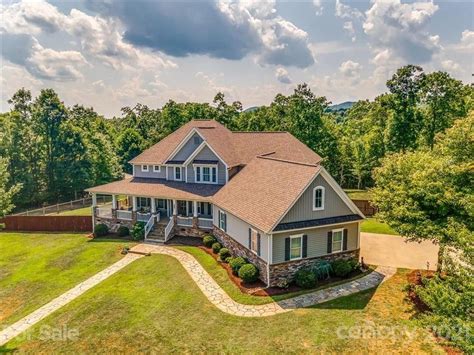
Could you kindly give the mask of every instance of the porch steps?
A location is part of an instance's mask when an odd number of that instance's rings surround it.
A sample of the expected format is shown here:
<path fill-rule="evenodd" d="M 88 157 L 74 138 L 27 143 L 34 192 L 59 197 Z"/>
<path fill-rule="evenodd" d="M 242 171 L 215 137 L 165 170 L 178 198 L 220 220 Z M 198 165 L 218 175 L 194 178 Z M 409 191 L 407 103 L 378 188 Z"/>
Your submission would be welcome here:
<path fill-rule="evenodd" d="M 148 236 L 147 235 L 146 241 L 162 243 L 164 243 L 165 239 L 165 231 L 166 225 L 160 224 L 155 224 L 155 225 Z"/>

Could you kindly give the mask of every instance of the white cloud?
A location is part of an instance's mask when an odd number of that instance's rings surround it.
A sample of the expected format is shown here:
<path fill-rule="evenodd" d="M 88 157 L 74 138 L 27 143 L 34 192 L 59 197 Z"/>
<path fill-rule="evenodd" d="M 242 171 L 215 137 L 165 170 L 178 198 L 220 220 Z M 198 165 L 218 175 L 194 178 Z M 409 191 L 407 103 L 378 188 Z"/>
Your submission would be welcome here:
<path fill-rule="evenodd" d="M 422 63 L 430 61 L 434 53 L 441 49 L 439 42 L 439 36 L 430 34 L 426 29 L 428 23 L 434 14 L 438 10 L 438 6 L 430 2 L 425 2 L 401 3 L 400 0 L 374 0 L 372 6 L 366 13 L 366 18 L 363 24 L 363 28 L 368 37 L 373 48 L 378 52 L 388 49 L 393 55 L 412 63 Z"/>
<path fill-rule="evenodd" d="M 315 12 L 317 16 L 321 16 L 323 14 L 323 10 L 324 8 L 322 4 L 322 0 L 313 0 L 313 4 L 315 8 Z"/>
<path fill-rule="evenodd" d="M 359 78 L 360 76 L 360 72 L 362 68 L 362 66 L 358 63 L 351 60 L 349 60 L 344 62 L 340 64 L 339 70 L 343 75 L 344 76 L 350 78 Z"/>
<path fill-rule="evenodd" d="M 350 35 L 352 42 L 355 42 L 356 39 L 354 26 L 352 21 L 346 21 L 343 26 L 343 29 Z"/>
<path fill-rule="evenodd" d="M 292 81 L 287 70 L 281 67 L 278 67 L 275 72 L 275 76 L 279 82 L 286 84 L 290 84 Z"/>
<path fill-rule="evenodd" d="M 447 71 L 450 72 L 456 72 L 460 70 L 461 69 L 460 65 L 456 62 L 448 59 L 449 60 L 443 60 L 441 63 L 442 68 Z"/>
<path fill-rule="evenodd" d="M 349 19 L 353 20 L 355 19 L 359 19 L 363 17 L 363 15 L 359 10 L 348 5 L 344 4 L 339 0 L 336 0 L 335 11 L 335 15 L 338 17 L 345 19 Z"/>

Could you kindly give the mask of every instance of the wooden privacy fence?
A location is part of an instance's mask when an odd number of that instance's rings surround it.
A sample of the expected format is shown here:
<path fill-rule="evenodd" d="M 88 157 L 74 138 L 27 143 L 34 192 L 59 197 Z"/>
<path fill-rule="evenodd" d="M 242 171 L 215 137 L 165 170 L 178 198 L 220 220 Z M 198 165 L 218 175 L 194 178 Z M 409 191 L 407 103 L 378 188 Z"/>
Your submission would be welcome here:
<path fill-rule="evenodd" d="M 0 220 L 0 223 L 5 223 L 5 230 L 12 231 L 42 231 L 65 232 L 88 232 L 93 230 L 92 225 L 92 216 L 7 216 Z"/>
<path fill-rule="evenodd" d="M 370 201 L 366 200 L 352 200 L 354 203 L 365 216 L 370 217 L 376 214 L 377 210 L 377 208 L 372 205 L 371 205 Z"/>

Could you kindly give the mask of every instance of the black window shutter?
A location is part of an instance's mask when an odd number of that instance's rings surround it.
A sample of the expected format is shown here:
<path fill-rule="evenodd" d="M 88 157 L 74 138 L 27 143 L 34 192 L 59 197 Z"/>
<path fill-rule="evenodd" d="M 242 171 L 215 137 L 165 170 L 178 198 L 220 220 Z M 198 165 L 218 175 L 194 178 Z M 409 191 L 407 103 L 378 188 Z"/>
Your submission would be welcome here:
<path fill-rule="evenodd" d="M 345 251 L 347 250 L 348 236 L 348 229 L 344 229 L 343 232 L 343 250 Z"/>
<path fill-rule="evenodd" d="M 248 231 L 248 248 L 251 249 L 251 228 L 249 228 Z"/>
<path fill-rule="evenodd" d="M 285 260 L 290 260 L 290 238 L 288 237 L 286 238 L 285 239 Z"/>
<path fill-rule="evenodd" d="M 307 235 L 303 235 L 302 240 L 302 256 L 303 258 L 307 257 Z"/>
<path fill-rule="evenodd" d="M 224 213 L 224 226 L 225 226 L 224 230 L 226 233 L 227 229 L 227 215 L 228 214 Z"/>
<path fill-rule="evenodd" d="M 257 235 L 257 255 L 260 256 L 261 254 L 261 237 L 259 232 Z"/>
<path fill-rule="evenodd" d="M 330 231 L 328 232 L 327 247 L 327 252 L 328 254 L 332 253 L 332 231 Z"/>

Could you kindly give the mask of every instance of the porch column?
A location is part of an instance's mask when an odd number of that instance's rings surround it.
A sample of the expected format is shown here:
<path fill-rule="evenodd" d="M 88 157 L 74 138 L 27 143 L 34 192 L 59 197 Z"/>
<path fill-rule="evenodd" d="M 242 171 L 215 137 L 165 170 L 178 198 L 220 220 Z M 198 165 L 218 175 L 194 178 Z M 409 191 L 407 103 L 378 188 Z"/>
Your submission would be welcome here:
<path fill-rule="evenodd" d="M 112 214 L 112 218 L 117 218 L 117 207 L 118 209 L 117 202 L 117 197 L 116 195 L 112 195 L 112 208 L 111 212 Z"/>
<path fill-rule="evenodd" d="M 136 196 L 132 196 L 132 222 L 135 223 L 137 219 L 137 198 Z"/>
<path fill-rule="evenodd" d="M 95 193 L 93 193 L 92 196 L 92 207 L 91 205 L 92 213 L 92 221 L 94 227 L 95 225 L 96 210 L 97 206 L 97 197 Z"/>
<path fill-rule="evenodd" d="M 196 217 L 197 219 L 198 215 L 198 210 L 197 205 L 198 207 L 198 203 L 197 201 L 193 201 L 193 217 Z"/>
<path fill-rule="evenodd" d="M 173 214 L 172 218 L 173 218 L 175 226 L 177 223 L 177 200 L 173 199 L 172 206 L 173 204 Z"/>
<path fill-rule="evenodd" d="M 155 198 L 152 197 L 151 200 L 151 213 L 154 215 L 156 215 L 156 207 Z"/>
<path fill-rule="evenodd" d="M 96 207 L 97 205 L 97 196 L 94 192 L 92 195 L 92 207 Z"/>

